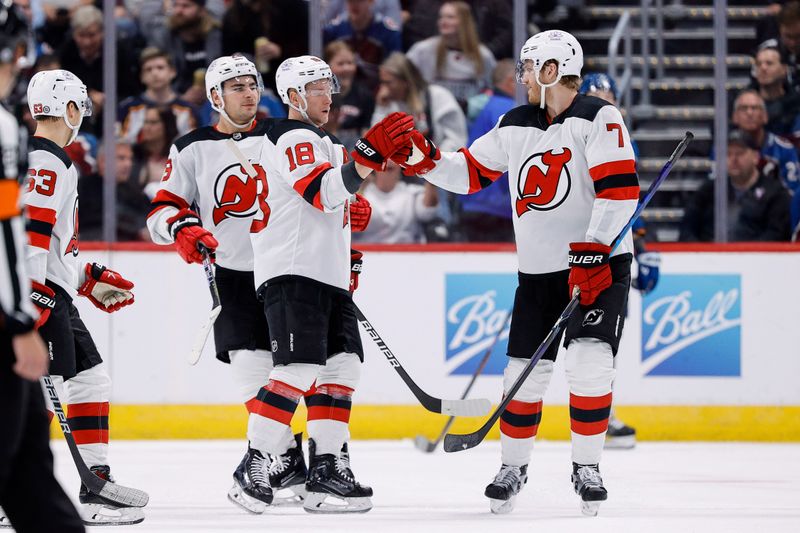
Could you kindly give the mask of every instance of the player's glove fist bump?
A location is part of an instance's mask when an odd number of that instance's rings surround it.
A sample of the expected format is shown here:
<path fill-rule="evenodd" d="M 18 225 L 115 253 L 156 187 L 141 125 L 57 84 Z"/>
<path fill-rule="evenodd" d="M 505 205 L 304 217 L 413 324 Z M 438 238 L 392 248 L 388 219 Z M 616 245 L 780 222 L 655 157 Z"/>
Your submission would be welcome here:
<path fill-rule="evenodd" d="M 405 113 L 395 112 L 388 115 L 369 129 L 355 144 L 354 150 L 351 155 L 356 162 L 377 171 L 385 170 L 386 160 L 408 144 L 414 125 L 413 117 Z"/>
<path fill-rule="evenodd" d="M 351 227 L 353 232 L 362 232 L 368 227 L 372 212 L 372 208 L 368 200 L 360 194 L 356 194 L 356 201 L 352 202 L 349 207 L 350 211 L 350 217 Z"/>
<path fill-rule="evenodd" d="M 568 261 L 570 268 L 568 282 L 571 297 L 576 286 L 580 289 L 580 303 L 585 306 L 593 304 L 598 295 L 612 285 L 612 274 L 609 264 L 610 246 L 598 243 L 582 242 L 584 243 L 571 243 Z"/>
<path fill-rule="evenodd" d="M 82 283 L 78 291 L 80 295 L 87 297 L 96 307 L 106 312 L 111 313 L 134 303 L 134 296 L 132 291 L 134 284 L 116 272 L 96 263 L 87 263 L 81 273 Z"/>
<path fill-rule="evenodd" d="M 184 208 L 167 220 L 170 233 L 174 238 L 177 250 L 182 259 L 188 263 L 202 263 L 204 255 L 201 251 L 201 246 L 205 248 L 213 260 L 215 251 L 219 244 L 212 234 L 202 226 L 199 216 L 192 210 Z"/>
<path fill-rule="evenodd" d="M 436 161 L 440 159 L 441 154 L 438 148 L 431 139 L 416 130 L 413 130 L 409 142 L 405 147 L 399 150 L 392 156 L 392 160 L 404 169 L 404 174 L 408 176 L 415 175 L 424 175 L 436 166 Z"/>

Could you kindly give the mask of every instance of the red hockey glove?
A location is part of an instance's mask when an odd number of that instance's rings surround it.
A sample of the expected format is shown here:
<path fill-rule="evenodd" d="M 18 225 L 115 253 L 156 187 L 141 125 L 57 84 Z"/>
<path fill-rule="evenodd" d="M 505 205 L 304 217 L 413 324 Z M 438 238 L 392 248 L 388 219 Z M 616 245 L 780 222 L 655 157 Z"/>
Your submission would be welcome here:
<path fill-rule="evenodd" d="M 391 159 L 396 163 L 403 167 L 405 175 L 409 176 L 414 175 L 423 175 L 433 169 L 436 165 L 435 161 L 440 160 L 441 154 L 437 146 L 427 137 L 416 130 L 411 133 L 411 139 L 404 150 L 398 150 Z"/>
<path fill-rule="evenodd" d="M 397 112 L 388 115 L 369 129 L 364 136 L 356 141 L 354 150 L 351 155 L 355 161 L 374 170 L 380 171 L 385 169 L 385 161 L 399 149 L 407 144 L 414 126 L 413 117 L 405 113 Z"/>
<path fill-rule="evenodd" d="M 351 228 L 353 232 L 363 232 L 367 227 L 371 218 L 372 210 L 371 206 L 368 200 L 364 197 L 362 195 L 356 194 L 356 201 L 351 203 L 349 207 L 350 211 L 350 216 Z"/>
<path fill-rule="evenodd" d="M 46 323 L 51 313 L 55 306 L 55 294 L 52 289 L 36 281 L 32 281 L 32 290 L 30 295 L 31 299 L 39 312 L 39 317 L 33 326 L 38 329 Z"/>
<path fill-rule="evenodd" d="M 568 283 L 571 298 L 576 285 L 580 290 L 580 303 L 585 306 L 592 304 L 600 293 L 612 284 L 612 275 L 609 263 L 610 246 L 597 243 L 571 243 L 568 262 L 570 267 Z"/>
<path fill-rule="evenodd" d="M 219 244 L 212 234 L 202 226 L 198 215 L 189 209 L 185 208 L 167 220 L 169 231 L 175 240 L 177 251 L 186 263 L 203 263 L 203 256 L 197 244 L 202 244 L 208 250 L 213 263 L 214 253 Z"/>
<path fill-rule="evenodd" d="M 118 273 L 96 263 L 87 263 L 82 274 L 83 282 L 78 291 L 80 295 L 87 297 L 97 308 L 109 313 L 115 312 L 123 307 L 134 303 L 134 297 L 131 291 L 135 284 L 125 279 Z"/>
<path fill-rule="evenodd" d="M 353 293 L 358 287 L 358 279 L 362 269 L 362 261 L 363 253 L 357 250 L 351 249 L 351 265 L 350 288 L 350 292 Z"/>

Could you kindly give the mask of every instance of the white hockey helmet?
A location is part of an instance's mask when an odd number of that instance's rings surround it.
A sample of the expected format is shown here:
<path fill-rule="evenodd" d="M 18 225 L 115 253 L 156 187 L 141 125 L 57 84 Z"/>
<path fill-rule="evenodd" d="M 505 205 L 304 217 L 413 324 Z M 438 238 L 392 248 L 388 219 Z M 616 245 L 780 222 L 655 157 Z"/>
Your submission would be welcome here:
<path fill-rule="evenodd" d="M 307 121 L 306 85 L 314 81 L 326 79 L 330 80 L 331 88 L 331 94 L 339 94 L 340 88 L 338 79 L 332 72 L 329 65 L 321 59 L 314 56 L 307 55 L 285 59 L 278 68 L 276 75 L 276 83 L 279 96 L 284 103 L 301 113 Z M 302 103 L 300 108 L 292 104 L 289 95 L 291 89 L 297 90 Z"/>
<path fill-rule="evenodd" d="M 82 123 L 83 118 L 92 115 L 92 103 L 89 97 L 87 88 L 79 78 L 67 70 L 56 69 L 37 72 L 30 81 L 27 90 L 28 105 L 32 116 L 47 116 L 62 117 L 67 125 L 72 131 L 72 136 L 67 144 L 71 144 L 77 135 Z M 73 102 L 81 113 L 81 118 L 76 125 L 71 124 L 67 117 L 67 107 L 69 102 Z"/>
<path fill-rule="evenodd" d="M 521 49 L 516 71 L 517 81 L 521 83 L 526 70 L 530 69 L 535 76 L 536 82 L 544 89 L 557 84 L 563 76 L 580 76 L 583 65 L 583 53 L 581 45 L 574 36 L 567 32 L 560 30 L 549 30 L 537 34 L 528 39 Z M 539 74 L 545 63 L 550 60 L 555 60 L 558 64 L 557 77 L 551 84 L 543 84 L 539 79 Z M 544 108 L 544 92 L 542 92 L 541 107 Z"/>
<path fill-rule="evenodd" d="M 214 60 L 206 70 L 205 81 L 206 96 L 213 109 L 221 114 L 231 123 L 240 128 L 244 128 L 248 125 L 241 125 L 233 122 L 224 109 L 223 88 L 224 82 L 239 77 L 251 76 L 255 79 L 258 89 L 259 97 L 263 93 L 264 87 L 262 78 L 255 65 L 243 55 L 235 54 L 234 55 L 220 57 Z M 215 90 L 220 97 L 221 105 L 217 106 L 212 97 L 212 90 Z"/>

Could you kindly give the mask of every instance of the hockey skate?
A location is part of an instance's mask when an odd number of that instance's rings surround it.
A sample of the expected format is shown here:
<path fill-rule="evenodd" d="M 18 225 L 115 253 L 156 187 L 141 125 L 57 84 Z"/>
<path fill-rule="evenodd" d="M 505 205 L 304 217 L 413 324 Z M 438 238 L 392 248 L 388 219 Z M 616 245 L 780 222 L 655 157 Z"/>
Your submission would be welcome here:
<path fill-rule="evenodd" d="M 93 493 L 82 483 L 79 494 L 79 512 L 84 523 L 89 526 L 116 525 L 130 525 L 142 522 L 145 517 L 142 509 L 135 507 L 124 507 L 115 502 L 111 502 L 98 495 Z M 99 477 L 113 483 L 114 480 L 110 473 L 110 467 L 106 465 L 91 466 L 90 470 Z"/>
<path fill-rule="evenodd" d="M 355 480 L 349 464 L 349 452 L 345 442 L 339 455 L 330 454 L 316 455 L 316 449 L 313 439 L 309 439 L 309 452 L 310 464 L 306 486 L 307 493 L 303 507 L 308 513 L 364 513 L 369 511 L 372 507 L 371 497 L 374 493 L 370 487 L 361 485 Z"/>
<path fill-rule="evenodd" d="M 627 425 L 623 422 L 612 415 L 606 435 L 605 446 L 606 449 L 631 449 L 635 447 L 636 443 L 636 433 L 635 429 Z"/>
<path fill-rule="evenodd" d="M 306 496 L 305 484 L 308 473 L 302 450 L 302 433 L 295 434 L 296 447 L 290 449 L 282 455 L 273 457 L 268 469 L 269 481 L 274 492 L 272 505 L 298 505 L 302 504 Z"/>
<path fill-rule="evenodd" d="M 269 457 L 265 457 L 261 452 L 249 447 L 233 475 L 234 483 L 228 494 L 228 499 L 248 512 L 255 514 L 262 514 L 273 501 L 273 493 L 269 483 L 268 467 L 269 463 Z"/>
<path fill-rule="evenodd" d="M 516 496 L 521 490 L 527 482 L 527 464 L 520 467 L 507 465 L 503 464 L 500 470 L 492 482 L 485 488 L 485 495 L 490 501 L 490 509 L 493 514 L 506 514 L 511 512 L 514 508 Z"/>
<path fill-rule="evenodd" d="M 571 478 L 575 491 L 581 498 L 581 510 L 584 515 L 589 516 L 597 516 L 600 504 L 607 499 L 607 492 L 604 486 L 599 471 L 599 465 L 580 465 L 573 462 L 573 472 Z"/>

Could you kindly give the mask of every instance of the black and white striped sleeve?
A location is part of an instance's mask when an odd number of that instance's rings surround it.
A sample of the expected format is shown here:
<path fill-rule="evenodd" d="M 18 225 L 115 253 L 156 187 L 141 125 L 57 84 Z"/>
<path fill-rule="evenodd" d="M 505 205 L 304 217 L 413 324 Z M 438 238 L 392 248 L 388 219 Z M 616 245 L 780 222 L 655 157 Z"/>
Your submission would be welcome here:
<path fill-rule="evenodd" d="M 19 216 L 0 221 L 0 302 L 5 320 L 5 329 L 12 335 L 24 333 L 32 329 L 36 312 L 30 299 L 30 282 L 25 273 L 24 262 L 24 248 L 25 241 L 24 222 Z"/>

